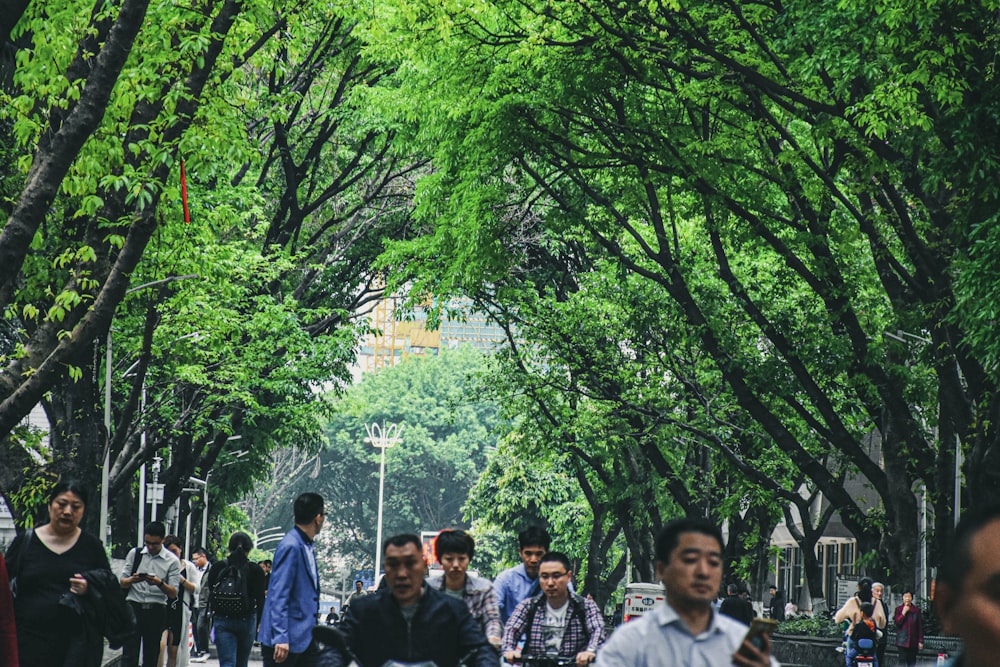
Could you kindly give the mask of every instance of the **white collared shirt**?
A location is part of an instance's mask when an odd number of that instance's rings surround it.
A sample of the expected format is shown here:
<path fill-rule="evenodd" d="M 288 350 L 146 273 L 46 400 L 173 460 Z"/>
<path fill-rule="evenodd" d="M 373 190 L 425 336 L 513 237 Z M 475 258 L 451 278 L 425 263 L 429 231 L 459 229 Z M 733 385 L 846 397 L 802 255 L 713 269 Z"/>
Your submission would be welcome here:
<path fill-rule="evenodd" d="M 180 562 L 167 548 L 161 548 L 159 553 L 154 556 L 148 553 L 148 549 L 144 547 L 140 550 L 141 558 L 137 572 L 150 574 L 160 578 L 165 584 L 175 588 L 179 587 L 180 571 Z M 146 603 L 166 604 L 168 599 L 166 593 L 159 587 L 144 581 L 132 583 L 125 598 L 131 602 Z M 137 556 L 134 547 L 127 556 L 121 574 L 122 579 L 131 576 L 133 559 Z"/>
<path fill-rule="evenodd" d="M 669 604 L 664 604 L 635 620 L 618 627 L 597 653 L 596 667 L 727 667 L 732 665 L 732 656 L 742 643 L 748 629 L 746 625 L 714 611 L 708 628 L 698 635 L 692 635 L 684 622 Z M 778 667 L 779 663 L 772 657 L 771 666 Z"/>

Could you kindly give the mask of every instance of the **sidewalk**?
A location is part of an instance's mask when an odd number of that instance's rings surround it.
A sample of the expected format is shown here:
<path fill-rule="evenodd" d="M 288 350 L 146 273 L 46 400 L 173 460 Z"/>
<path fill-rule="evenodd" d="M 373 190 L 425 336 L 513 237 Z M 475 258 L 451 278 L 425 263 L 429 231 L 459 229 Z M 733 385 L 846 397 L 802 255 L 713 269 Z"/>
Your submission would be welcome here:
<path fill-rule="evenodd" d="M 120 667 L 121 650 L 119 649 L 112 651 L 105 646 L 104 659 L 102 663 L 103 667 Z M 263 663 L 259 646 L 254 646 L 251 652 L 250 659 L 248 665 L 251 667 L 262 667 Z M 211 656 L 207 662 L 203 663 L 189 663 L 194 667 L 200 664 L 210 667 L 219 667 L 219 663 L 215 653 L 215 648 L 213 645 Z"/>

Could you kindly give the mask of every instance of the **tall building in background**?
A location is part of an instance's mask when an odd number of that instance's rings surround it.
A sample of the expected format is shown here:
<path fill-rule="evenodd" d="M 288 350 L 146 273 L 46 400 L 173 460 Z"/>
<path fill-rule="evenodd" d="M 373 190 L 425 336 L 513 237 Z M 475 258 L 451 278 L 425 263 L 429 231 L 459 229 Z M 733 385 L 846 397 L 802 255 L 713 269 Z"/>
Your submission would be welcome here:
<path fill-rule="evenodd" d="M 372 310 L 369 316 L 373 332 L 365 337 L 360 348 L 357 365 L 360 372 L 374 372 L 393 365 L 412 356 L 439 354 L 442 349 L 451 349 L 466 345 L 482 351 L 492 351 L 507 342 L 504 331 L 482 314 L 473 311 L 472 301 L 461 299 L 452 300 L 448 305 L 446 319 L 442 320 L 438 328 L 431 330 L 428 325 L 430 302 L 416 308 L 411 312 L 402 313 L 396 305 L 402 301 L 396 297 L 388 296 L 380 301 Z"/>

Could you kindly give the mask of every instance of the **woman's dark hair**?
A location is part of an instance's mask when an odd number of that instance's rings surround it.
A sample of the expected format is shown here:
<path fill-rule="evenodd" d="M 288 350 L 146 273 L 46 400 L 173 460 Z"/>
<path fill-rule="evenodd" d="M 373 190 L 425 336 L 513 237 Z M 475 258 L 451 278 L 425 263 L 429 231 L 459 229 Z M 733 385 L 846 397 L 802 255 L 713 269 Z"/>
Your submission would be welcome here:
<path fill-rule="evenodd" d="M 475 543 L 472 537 L 467 534 L 464 530 L 452 529 L 445 529 L 439 533 L 434 542 L 434 551 L 436 558 L 440 561 L 444 555 L 450 553 L 467 555 L 471 561 L 474 554 Z"/>
<path fill-rule="evenodd" d="M 177 545 L 183 552 L 183 543 L 179 536 L 175 535 L 169 535 L 164 538 L 163 545 L 166 549 L 172 545 Z"/>
<path fill-rule="evenodd" d="M 48 504 L 50 504 L 60 495 L 67 492 L 71 492 L 80 498 L 86 507 L 90 494 L 90 489 L 85 484 L 78 480 L 72 480 L 61 481 L 57 483 L 51 492 L 48 498 Z"/>
<path fill-rule="evenodd" d="M 231 555 L 241 555 L 245 558 L 253 548 L 253 543 L 251 537 L 245 533 L 241 532 L 235 532 L 230 538 L 228 545 L 229 550 Z"/>
<path fill-rule="evenodd" d="M 858 590 L 857 595 L 860 601 L 864 603 L 869 603 L 872 599 L 872 580 L 866 576 L 858 582 Z"/>

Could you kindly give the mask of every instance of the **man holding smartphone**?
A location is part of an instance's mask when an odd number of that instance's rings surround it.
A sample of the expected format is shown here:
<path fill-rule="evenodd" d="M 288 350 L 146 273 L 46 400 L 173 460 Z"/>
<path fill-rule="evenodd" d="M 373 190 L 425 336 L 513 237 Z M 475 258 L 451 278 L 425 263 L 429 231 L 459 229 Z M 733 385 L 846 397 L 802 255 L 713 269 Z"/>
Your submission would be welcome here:
<path fill-rule="evenodd" d="M 122 656 L 125 667 L 138 667 L 140 646 L 142 646 L 142 667 L 156 667 L 159 656 L 161 635 L 166 627 L 166 610 L 168 601 L 176 598 L 180 577 L 180 564 L 178 559 L 163 547 L 166 530 L 162 522 L 152 522 L 146 526 L 144 533 L 144 548 L 134 547 L 126 557 L 120 581 L 122 588 L 127 590 L 126 599 L 134 611 L 137 622 L 137 632 L 124 643 Z"/>
<path fill-rule="evenodd" d="M 721 585 L 723 569 L 723 539 L 717 526 L 703 518 L 691 517 L 669 522 L 658 534 L 655 545 L 657 577 L 664 583 L 667 603 L 618 628 L 598 652 L 595 664 L 599 667 L 684 667 L 696 665 L 736 665 L 740 667 L 766 667 L 780 664 L 770 656 L 771 642 L 765 625 L 754 624 L 760 633 L 749 632 L 746 625 L 714 611 L 712 605 Z"/>

